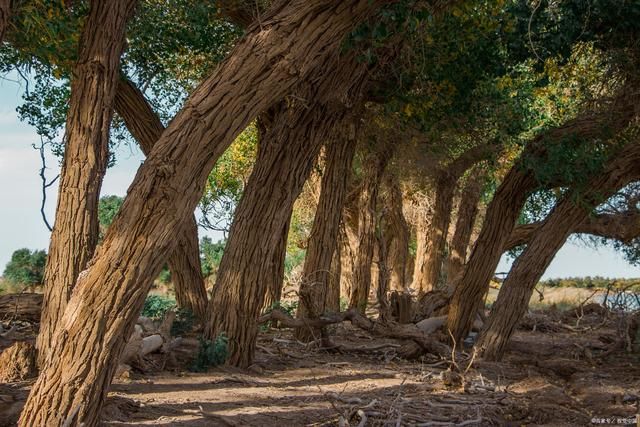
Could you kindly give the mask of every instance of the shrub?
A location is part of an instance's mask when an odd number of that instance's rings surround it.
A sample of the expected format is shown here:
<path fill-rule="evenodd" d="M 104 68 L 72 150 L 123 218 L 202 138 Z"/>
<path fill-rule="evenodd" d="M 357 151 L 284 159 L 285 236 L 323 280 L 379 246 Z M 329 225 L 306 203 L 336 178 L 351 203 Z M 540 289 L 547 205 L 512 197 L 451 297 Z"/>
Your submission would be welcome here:
<path fill-rule="evenodd" d="M 47 255 L 44 250 L 36 250 L 32 252 L 27 247 L 13 252 L 10 262 L 7 264 L 3 274 L 6 280 L 14 284 L 29 286 L 33 286 L 42 284 Z"/>
<path fill-rule="evenodd" d="M 214 341 L 199 338 L 199 348 L 197 356 L 192 365 L 190 370 L 194 372 L 206 372 L 208 368 L 224 364 L 228 356 L 228 339 L 223 333 L 216 337 Z"/>
<path fill-rule="evenodd" d="M 149 295 L 146 299 L 143 307 L 141 315 L 147 317 L 154 319 L 159 319 L 163 317 L 167 311 L 175 307 L 177 302 L 172 298 L 159 295 Z"/>

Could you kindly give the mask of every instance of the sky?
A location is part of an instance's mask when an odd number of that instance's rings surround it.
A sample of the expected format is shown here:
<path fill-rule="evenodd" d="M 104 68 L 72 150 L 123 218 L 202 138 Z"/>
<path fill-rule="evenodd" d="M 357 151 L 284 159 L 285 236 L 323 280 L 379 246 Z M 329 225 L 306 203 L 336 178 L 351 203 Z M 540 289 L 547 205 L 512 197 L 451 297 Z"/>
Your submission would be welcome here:
<path fill-rule="evenodd" d="M 40 140 L 32 127 L 19 121 L 15 108 L 21 103 L 22 86 L 8 77 L 0 79 L 0 275 L 11 256 L 13 251 L 20 248 L 39 249 L 48 249 L 49 233 L 41 217 L 40 210 L 42 185 L 39 175 L 41 163 L 38 151 L 31 147 Z M 606 246 L 597 250 L 584 247 L 569 241 L 560 251 L 542 278 L 553 278 L 577 276 L 632 277 L 640 277 L 640 268 L 630 266 L 621 255 Z M 136 147 L 121 146 L 117 152 L 117 164 L 108 170 L 102 188 L 102 195 L 126 195 L 126 191 L 143 159 L 142 155 Z M 45 211 L 50 223 L 53 223 L 56 202 L 57 184 L 47 190 L 47 203 Z M 47 175 L 50 180 L 59 173 L 59 160 L 49 154 L 47 158 Z M 502 272 L 508 271 L 510 263 L 507 257 L 503 257 L 497 271 Z M 220 235 L 212 235 L 213 239 L 219 239 Z"/>

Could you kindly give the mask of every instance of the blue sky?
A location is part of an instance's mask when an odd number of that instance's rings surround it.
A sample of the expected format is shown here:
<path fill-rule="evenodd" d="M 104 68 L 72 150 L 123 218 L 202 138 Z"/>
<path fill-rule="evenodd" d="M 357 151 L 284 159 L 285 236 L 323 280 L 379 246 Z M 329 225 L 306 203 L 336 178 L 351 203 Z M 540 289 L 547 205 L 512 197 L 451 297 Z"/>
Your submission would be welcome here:
<path fill-rule="evenodd" d="M 38 141 L 38 136 L 30 126 L 19 121 L 15 109 L 21 102 L 22 87 L 17 83 L 7 79 L 0 79 L 0 274 L 15 249 L 26 247 L 32 249 L 47 249 L 49 233 L 40 216 L 41 184 L 39 176 L 40 162 L 39 153 L 30 145 Z M 559 253 L 545 274 L 544 278 L 573 276 L 640 277 L 640 268 L 629 266 L 621 256 L 609 248 L 591 249 L 569 242 Z M 134 147 L 123 146 L 118 149 L 116 166 L 109 169 L 105 178 L 102 191 L 102 195 L 113 194 L 124 196 L 131 181 L 144 156 Z M 57 186 L 48 188 L 47 215 L 51 223 L 54 216 Z M 56 176 L 59 171 L 58 160 L 48 154 L 47 158 L 48 166 L 47 174 L 50 178 Z M 497 271 L 507 271 L 509 267 L 508 260 L 504 257 Z M 211 236 L 215 239 L 220 236 Z"/>

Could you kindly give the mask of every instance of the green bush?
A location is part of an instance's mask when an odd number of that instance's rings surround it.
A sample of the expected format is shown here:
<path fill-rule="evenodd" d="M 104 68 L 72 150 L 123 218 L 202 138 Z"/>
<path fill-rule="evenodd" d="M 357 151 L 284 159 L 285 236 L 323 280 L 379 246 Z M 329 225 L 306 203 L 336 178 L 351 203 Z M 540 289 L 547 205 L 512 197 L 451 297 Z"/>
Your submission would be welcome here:
<path fill-rule="evenodd" d="M 154 319 L 159 319 L 164 317 L 165 313 L 176 306 L 176 301 L 172 298 L 159 295 L 149 295 L 146 299 L 143 307 L 141 315 L 147 317 Z"/>
<path fill-rule="evenodd" d="M 42 284 L 47 255 L 44 250 L 36 250 L 32 252 L 27 247 L 13 252 L 10 262 L 6 266 L 3 275 L 6 280 L 16 285 L 33 286 Z"/>
<path fill-rule="evenodd" d="M 223 333 L 216 337 L 214 341 L 199 338 L 199 342 L 200 344 L 197 356 L 192 365 L 190 370 L 194 372 L 206 372 L 208 368 L 224 364 L 228 356 L 228 339 Z"/>
<path fill-rule="evenodd" d="M 207 277 L 216 272 L 220 264 L 226 243 L 225 241 L 219 241 L 214 243 L 210 238 L 205 236 L 200 240 L 200 255 L 203 275 Z"/>

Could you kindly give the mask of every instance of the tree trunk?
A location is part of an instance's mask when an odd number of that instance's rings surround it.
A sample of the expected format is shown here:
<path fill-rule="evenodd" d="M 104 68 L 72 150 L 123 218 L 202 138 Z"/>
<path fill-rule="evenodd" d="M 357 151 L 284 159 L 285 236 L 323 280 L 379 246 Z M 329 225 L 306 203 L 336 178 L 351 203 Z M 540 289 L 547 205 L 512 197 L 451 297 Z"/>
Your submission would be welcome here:
<path fill-rule="evenodd" d="M 478 212 L 478 207 L 482 193 L 485 175 L 480 167 L 476 167 L 469 177 L 460 197 L 460 202 L 458 208 L 455 230 L 452 240 L 447 270 L 448 283 L 456 283 L 459 279 L 463 271 L 466 262 L 468 249 L 470 245 L 471 236 Z"/>
<path fill-rule="evenodd" d="M 338 245 L 339 229 L 349 176 L 356 146 L 355 135 L 350 135 L 352 125 L 340 129 L 327 145 L 324 174 L 322 176 L 319 202 L 316 210 L 304 264 L 303 277 L 299 292 L 300 296 L 297 317 L 301 319 L 312 319 L 324 314 L 328 288 L 335 279 L 331 274 L 332 261 Z M 320 336 L 321 331 L 308 328 L 301 328 L 295 331 L 297 339 L 304 341 L 309 341 Z M 345 131 L 348 136 L 344 138 Z M 333 304 L 335 310 L 335 300 Z"/>
<path fill-rule="evenodd" d="M 583 146 L 588 142 L 608 137 L 626 127 L 635 116 L 637 100 L 634 95 L 629 97 L 624 92 L 621 97 L 615 99 L 609 104 L 603 105 L 601 111 L 586 113 L 558 127 L 541 134 L 527 145 L 525 150 L 497 190 L 487 210 L 482 229 L 460 281 L 456 286 L 449 309 L 447 325 L 455 340 L 459 342 L 465 338 L 477 313 L 482 306 L 484 296 L 488 290 L 490 281 L 521 210 L 529 194 L 539 186 L 533 173 L 527 166 L 547 161 L 547 147 L 556 144 L 560 141 L 574 140 L 576 144 Z M 562 186 L 564 176 L 549 177 L 553 183 L 547 181 L 546 185 Z"/>
<path fill-rule="evenodd" d="M 387 254 L 387 266 L 390 270 L 389 283 L 389 287 L 391 291 L 395 291 L 402 292 L 407 290 L 407 274 L 409 259 L 410 257 L 409 252 L 410 230 L 403 213 L 403 198 L 401 189 L 396 176 L 392 174 L 388 174 L 386 183 L 387 191 L 387 209 L 384 216 L 386 225 L 385 232 L 388 247 Z"/>
<path fill-rule="evenodd" d="M 339 235 L 337 238 L 338 242 L 335 248 L 330 268 L 330 279 L 327 285 L 327 292 L 325 301 L 325 311 L 330 312 L 340 312 L 341 282 L 341 270 L 342 266 L 341 259 L 341 246 L 339 242 Z"/>
<path fill-rule="evenodd" d="M 446 243 L 455 191 L 456 181 L 447 173 L 443 173 L 437 178 L 435 191 L 436 197 L 433 213 L 429 227 L 419 227 L 417 238 L 422 241 L 422 248 L 420 252 L 420 257 L 416 256 L 412 286 L 421 295 L 433 290 L 437 287 L 441 269 L 444 259 Z"/>
<path fill-rule="evenodd" d="M 589 215 L 597 206 L 633 180 L 640 178 L 640 144 L 634 141 L 628 144 L 626 148 L 608 163 L 603 172 L 589 181 L 582 192 L 577 192 L 580 198 L 576 202 L 576 191 L 568 192 L 543 222 L 532 238 L 524 252 L 517 259 L 502 286 L 478 345 L 483 351 L 484 358 L 490 360 L 498 360 L 502 358 L 506 346 L 514 330 L 525 313 L 535 286 L 575 226 L 586 220 Z"/>
<path fill-rule="evenodd" d="M 317 104 L 308 110 L 303 104 L 289 107 L 283 102 L 276 113 L 273 127 L 267 133 L 261 143 L 260 154 L 237 209 L 217 277 L 210 306 L 211 316 L 206 329 L 206 335 L 210 340 L 223 333 L 229 338 L 229 364 L 246 368 L 252 363 L 257 333 L 257 323 L 273 270 L 273 261 L 282 236 L 282 232 L 291 215 L 293 205 L 312 169 L 317 156 L 329 131 L 340 117 Z"/>
<path fill-rule="evenodd" d="M 10 12 L 11 0 L 0 0 L 0 43 L 3 43 L 5 33 L 9 23 L 10 16 Z"/>
<path fill-rule="evenodd" d="M 251 26 L 227 59 L 191 95 L 182 111 L 174 118 L 137 174 L 120 211 L 86 272 L 80 276 L 68 305 L 51 342 L 51 356 L 46 361 L 26 403 L 20 425 L 95 425 L 118 360 L 152 283 L 175 244 L 175 236 L 184 221 L 193 211 L 202 193 L 207 176 L 217 159 L 252 119 L 286 94 L 302 80 L 324 85 L 326 71 L 335 69 L 337 56 L 343 37 L 356 25 L 379 8 L 385 2 L 365 0 L 340 1 L 334 0 L 294 0 L 275 4 L 274 8 L 264 14 L 260 23 Z M 321 99 L 331 92 L 321 92 L 317 98 Z"/>
<path fill-rule="evenodd" d="M 371 271 L 376 242 L 377 212 L 377 202 L 379 189 L 383 174 L 393 152 L 394 145 L 390 141 L 381 142 L 382 146 L 367 156 L 364 167 L 362 187 L 359 200 L 358 221 L 358 238 L 353 277 L 353 283 L 350 295 L 349 308 L 354 308 L 364 315 L 366 309 L 371 283 Z"/>
<path fill-rule="evenodd" d="M 52 348 L 54 331 L 59 324 L 75 283 L 81 271 L 85 269 L 94 252 L 98 237 L 98 203 L 102 181 L 109 158 L 109 133 L 112 115 L 112 107 L 118 80 L 120 57 L 124 44 L 126 24 L 136 4 L 136 0 L 119 0 L 108 4 L 95 1 L 91 2 L 89 15 L 81 36 L 79 57 L 72 74 L 71 95 L 65 131 L 65 151 L 59 188 L 54 228 L 51 237 L 44 277 L 44 300 L 39 334 L 37 339 L 38 365 L 42 367 Z"/>
<path fill-rule="evenodd" d="M 176 296 L 177 303 L 179 307 L 191 310 L 197 318 L 203 321 L 206 317 L 206 309 L 208 299 L 201 266 L 197 223 L 193 212 L 183 225 L 176 237 L 177 245 L 167 259 Z M 121 77 L 119 81 L 114 104 L 114 109 L 124 121 L 127 128 L 139 144 L 144 155 L 148 156 L 165 129 L 157 115 L 153 110 L 140 90 L 131 82 Z"/>

